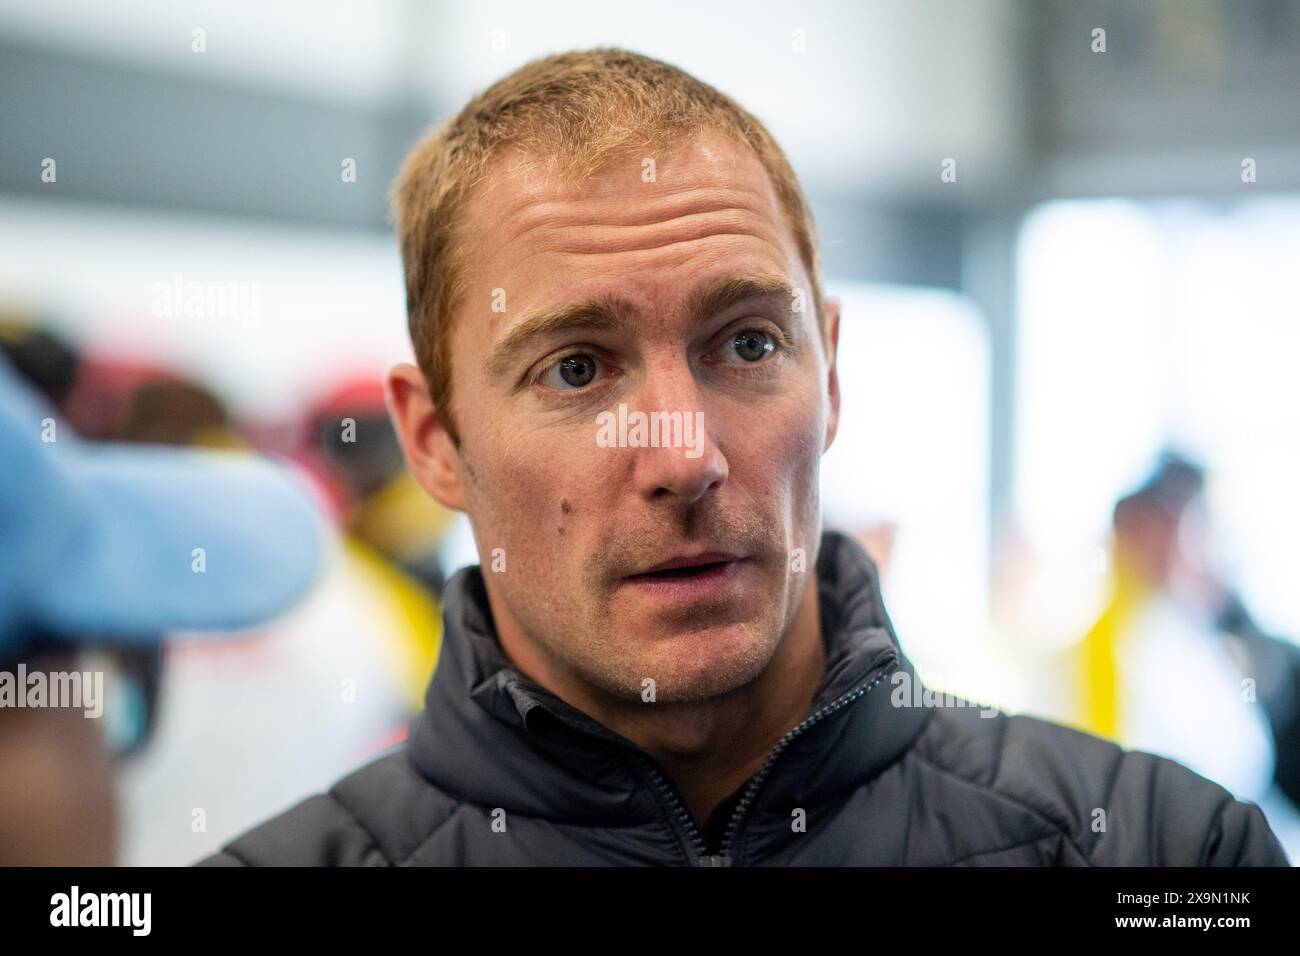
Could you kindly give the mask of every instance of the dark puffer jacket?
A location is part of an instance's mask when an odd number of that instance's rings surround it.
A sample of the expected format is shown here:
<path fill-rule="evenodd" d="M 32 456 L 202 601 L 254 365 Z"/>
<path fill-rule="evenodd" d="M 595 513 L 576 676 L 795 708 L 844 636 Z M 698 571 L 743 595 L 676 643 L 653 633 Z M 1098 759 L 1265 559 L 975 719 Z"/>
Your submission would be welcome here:
<path fill-rule="evenodd" d="M 781 740 L 756 775 L 698 828 L 673 784 L 648 754 L 551 694 L 509 666 L 496 640 L 479 568 L 461 570 L 444 593 L 445 632 L 441 658 L 408 743 L 239 837 L 201 865 L 1229 865 L 1288 865 L 1259 808 L 1172 761 L 1136 752 L 1040 719 L 1001 714 L 919 694 L 881 600 L 876 568 L 863 549 L 847 537 L 827 531 L 817 569 L 828 667 L 808 717 Z"/>

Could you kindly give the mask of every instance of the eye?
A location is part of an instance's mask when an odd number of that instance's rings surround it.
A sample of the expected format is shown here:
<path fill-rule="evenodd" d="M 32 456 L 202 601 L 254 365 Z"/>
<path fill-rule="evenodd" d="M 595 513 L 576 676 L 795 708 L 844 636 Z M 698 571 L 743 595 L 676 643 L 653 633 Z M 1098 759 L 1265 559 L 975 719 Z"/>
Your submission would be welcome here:
<path fill-rule="evenodd" d="M 589 384 L 596 376 L 599 364 L 597 359 L 588 354 L 576 353 L 564 357 L 547 368 L 539 378 L 540 383 L 561 391 L 579 389 Z"/>
<path fill-rule="evenodd" d="M 745 363 L 755 363 L 762 360 L 775 350 L 776 344 L 772 335 L 767 332 L 757 329 L 749 329 L 737 333 L 728 343 Z"/>

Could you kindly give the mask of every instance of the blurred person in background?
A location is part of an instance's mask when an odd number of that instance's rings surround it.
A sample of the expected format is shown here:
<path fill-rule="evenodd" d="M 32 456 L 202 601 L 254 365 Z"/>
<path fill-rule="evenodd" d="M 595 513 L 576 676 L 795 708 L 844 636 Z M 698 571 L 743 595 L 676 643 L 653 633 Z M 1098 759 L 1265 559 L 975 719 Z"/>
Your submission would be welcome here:
<path fill-rule="evenodd" d="M 119 861 L 135 864 L 186 863 L 221 839 L 404 737 L 435 662 L 440 621 L 435 598 L 417 580 L 341 524 L 338 535 L 323 527 L 320 583 L 292 611 L 264 624 L 211 640 L 117 642 L 100 663 L 124 680 L 114 699 L 134 702 L 114 709 L 104 726 L 111 727 L 117 769 Z M 373 510 L 391 528 L 437 516 L 422 491 L 416 518 L 399 505 L 412 497 L 384 492 L 399 484 L 390 471 L 394 437 L 372 427 L 374 405 L 357 402 L 351 381 L 329 390 L 334 399 L 307 407 L 292 430 L 273 422 L 236 420 L 224 399 L 207 384 L 139 355 L 122 342 L 80 349 L 29 317 L 16 315 L 0 325 L 0 345 L 52 406 L 64 412 L 81 438 L 138 446 L 262 450 L 293 466 L 320 510 L 342 524 L 372 511 L 364 503 L 381 497 L 387 505 Z M 325 415 L 354 413 L 364 425 L 339 456 L 299 454 L 304 445 L 321 448 Z M 364 460 L 372 449 L 391 452 L 375 485 L 368 484 Z M 285 439 L 311 417 L 310 440 L 301 444 Z M 414 542 L 439 526 L 430 520 L 404 540 Z M 229 786 L 232 774 L 257 768 L 243 786 Z M 358 462 L 355 478 L 335 461 Z M 190 820 L 196 808 L 204 812 L 200 822 Z M 146 729 L 152 745 L 140 747 Z"/>
<path fill-rule="evenodd" d="M 303 445 L 284 449 L 286 463 L 296 464 L 334 528 L 324 544 L 322 584 L 292 613 L 267 626 L 218 643 L 186 642 L 167 653 L 168 694 L 162 706 L 163 724 L 156 744 L 127 776 L 132 862 L 186 862 L 190 851 L 149 822 L 160 817 L 178 819 L 200 805 L 214 830 L 196 837 L 211 840 L 305 791 L 359 759 L 402 740 L 436 661 L 440 621 L 435 597 L 396 562 L 374 548 L 354 529 L 364 514 L 385 512 L 371 503 L 387 494 L 389 522 L 401 528 L 435 517 L 428 507 L 404 512 L 396 495 L 390 422 L 376 429 L 374 411 L 355 382 L 346 382 L 304 413 L 310 422 Z M 94 408 L 100 437 L 136 443 L 228 448 L 275 447 L 275 428 L 236 422 L 223 400 L 211 388 L 171 370 L 103 356 L 84 364 L 75 397 L 86 415 Z M 261 768 L 247 788 L 224 786 L 235 765 Z M 326 439 L 341 430 L 354 439 L 329 448 Z M 196 748 L 210 756 L 200 767 L 188 756 Z M 439 524 L 429 519 L 418 534 L 430 534 Z"/>
<path fill-rule="evenodd" d="M 438 656 L 441 627 L 440 595 L 444 581 L 437 550 L 453 514 L 429 498 L 406 469 L 399 441 L 388 414 L 382 381 L 374 376 L 359 375 L 342 378 L 306 410 L 300 430 L 300 444 L 293 456 L 319 480 L 339 527 L 351 573 L 367 581 L 385 607 L 392 627 L 374 629 L 395 681 L 400 685 L 407 718 L 417 713 Z"/>
<path fill-rule="evenodd" d="M 216 448 L 249 448 L 248 444 L 232 423 L 225 405 L 212 391 L 198 383 L 178 378 L 145 380 L 130 395 L 124 419 L 116 436 L 118 441 Z"/>
<path fill-rule="evenodd" d="M 1107 607 L 1074 652 L 1081 727 L 1132 747 L 1170 756 L 1229 788 L 1240 798 L 1263 801 L 1274 784 L 1294 803 L 1300 796 L 1300 645 L 1263 633 L 1214 561 L 1214 537 L 1205 492 L 1204 467 L 1177 452 L 1165 452 L 1142 485 L 1116 503 L 1113 514 L 1113 581 Z"/>
<path fill-rule="evenodd" d="M 121 761 L 140 752 L 153 729 L 160 684 L 159 646 L 164 634 L 176 631 L 221 631 L 245 627 L 279 614 L 302 596 L 317 576 L 320 538 L 319 520 L 302 488 L 266 462 L 235 456 L 82 442 L 57 417 L 49 400 L 66 396 L 75 354 L 46 336 L 6 341 L 38 383 L 35 389 L 0 357 L 0 456 L 7 470 L 0 491 L 0 822 L 0 865 L 105 865 L 120 861 L 116 773 Z M 45 362 L 55 355 L 72 356 L 72 362 Z"/>

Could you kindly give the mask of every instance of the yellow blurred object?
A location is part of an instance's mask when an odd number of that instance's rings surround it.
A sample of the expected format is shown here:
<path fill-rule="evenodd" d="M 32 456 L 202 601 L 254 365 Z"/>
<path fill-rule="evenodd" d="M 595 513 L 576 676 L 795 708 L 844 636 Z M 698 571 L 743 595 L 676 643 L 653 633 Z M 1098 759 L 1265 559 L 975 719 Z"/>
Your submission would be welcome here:
<path fill-rule="evenodd" d="M 405 469 L 376 493 L 355 505 L 350 515 L 345 539 L 348 556 L 387 600 L 392 612 L 392 627 L 378 629 L 388 642 L 385 658 L 391 662 L 402 699 L 412 715 L 422 709 L 424 695 L 438 658 L 442 631 L 441 609 L 436 599 L 420 581 L 401 567 L 402 562 L 415 562 L 434 551 L 454 515 L 433 500 Z"/>
<path fill-rule="evenodd" d="M 1121 704 L 1121 678 L 1118 665 L 1120 644 L 1131 630 L 1130 623 L 1151 592 L 1142 575 L 1120 553 L 1116 555 L 1112 591 L 1105 610 L 1083 639 L 1075 646 L 1071 669 L 1078 679 L 1078 714 L 1073 724 L 1082 730 L 1113 740 L 1122 739 L 1124 720 Z"/>
<path fill-rule="evenodd" d="M 190 445 L 198 447 L 217 449 L 248 450 L 251 446 L 238 433 L 226 426 L 204 426 L 194 431 L 190 437 Z"/>
<path fill-rule="evenodd" d="M 414 715 L 422 709 L 424 695 L 438 659 L 442 634 L 442 622 L 439 604 L 422 584 L 365 543 L 352 536 L 345 536 L 343 545 L 350 564 L 369 582 L 384 601 L 391 613 L 389 626 L 376 627 L 375 633 L 383 643 L 384 658 L 389 663 L 403 702 L 410 714 Z"/>
<path fill-rule="evenodd" d="M 381 490 L 356 505 L 348 523 L 351 532 L 377 550 L 401 562 L 416 561 L 435 549 L 454 514 L 431 499 L 410 473 L 404 469 Z"/>

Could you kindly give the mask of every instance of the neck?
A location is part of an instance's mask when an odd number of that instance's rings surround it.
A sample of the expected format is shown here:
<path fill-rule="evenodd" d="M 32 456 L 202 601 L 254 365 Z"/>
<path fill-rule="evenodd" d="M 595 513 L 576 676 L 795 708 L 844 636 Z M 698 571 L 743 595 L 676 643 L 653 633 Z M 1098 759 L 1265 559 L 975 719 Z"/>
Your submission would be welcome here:
<path fill-rule="evenodd" d="M 794 622 L 764 670 L 750 683 L 722 696 L 700 702 L 661 704 L 649 709 L 640 702 L 611 697 L 555 669 L 524 636 L 507 627 L 499 629 L 503 648 L 516 667 L 561 698 L 646 751 L 659 762 L 676 783 L 697 823 L 702 826 L 712 811 L 757 771 L 775 744 L 807 715 L 827 664 L 822 638 L 816 575 L 809 575 Z"/>

